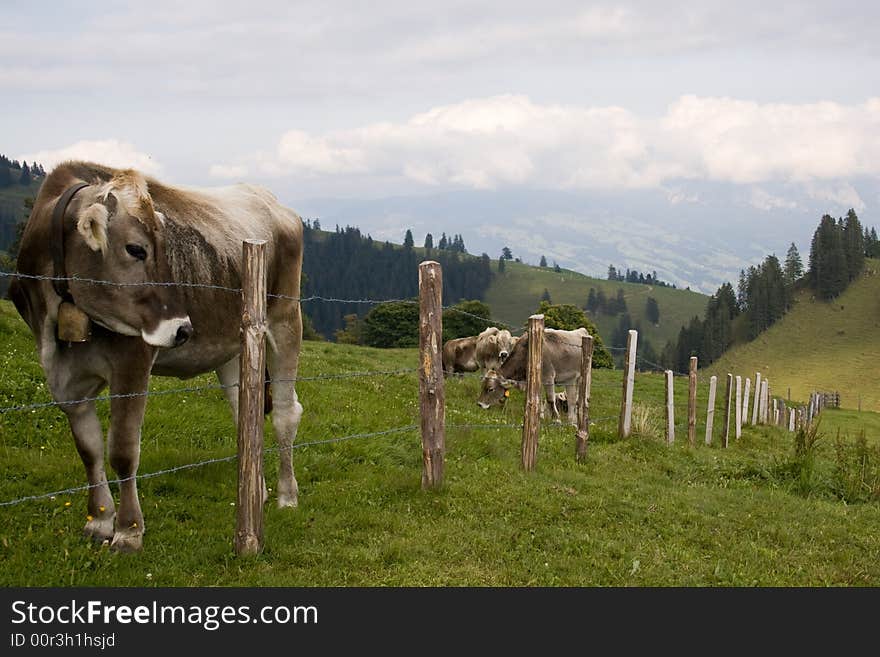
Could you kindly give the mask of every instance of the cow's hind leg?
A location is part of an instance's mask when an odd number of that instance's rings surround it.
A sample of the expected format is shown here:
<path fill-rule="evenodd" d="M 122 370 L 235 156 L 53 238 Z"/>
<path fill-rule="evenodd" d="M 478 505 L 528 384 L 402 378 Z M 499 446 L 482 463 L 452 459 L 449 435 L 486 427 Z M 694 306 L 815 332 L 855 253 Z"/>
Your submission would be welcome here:
<path fill-rule="evenodd" d="M 239 357 L 237 356 L 215 370 L 217 376 L 220 383 L 223 387 L 223 393 L 230 405 L 233 419 L 233 423 L 237 431 L 238 421 L 239 399 L 239 390 L 240 370 Z M 268 499 L 268 493 L 264 476 L 262 482 L 263 503 Z"/>
<path fill-rule="evenodd" d="M 96 411 L 94 401 L 75 404 L 66 404 L 61 406 L 68 419 L 74 438 L 76 446 L 86 471 L 89 486 L 87 510 L 87 521 L 83 530 L 84 534 L 100 542 L 112 539 L 114 532 L 115 504 L 108 485 L 104 464 L 104 454 L 103 431 Z M 103 386 L 103 382 L 92 387 L 85 397 L 94 397 Z"/>
<path fill-rule="evenodd" d="M 573 426 L 577 424 L 577 413 L 578 391 L 578 383 L 564 385 L 565 389 L 568 411 L 567 415 L 569 424 L 573 425 Z"/>
<path fill-rule="evenodd" d="M 546 402 L 550 410 L 553 422 L 558 423 L 560 422 L 560 417 L 556 403 L 555 385 L 553 383 L 545 384 L 545 394 Z"/>
<path fill-rule="evenodd" d="M 295 388 L 302 331 L 298 306 L 296 309 L 284 314 L 283 318 L 273 320 L 270 316 L 267 360 L 270 374 L 273 403 L 272 420 L 279 451 L 278 507 L 296 507 L 298 503 L 298 487 L 293 470 L 292 457 L 292 447 L 295 440 L 303 409 L 298 399 Z"/>

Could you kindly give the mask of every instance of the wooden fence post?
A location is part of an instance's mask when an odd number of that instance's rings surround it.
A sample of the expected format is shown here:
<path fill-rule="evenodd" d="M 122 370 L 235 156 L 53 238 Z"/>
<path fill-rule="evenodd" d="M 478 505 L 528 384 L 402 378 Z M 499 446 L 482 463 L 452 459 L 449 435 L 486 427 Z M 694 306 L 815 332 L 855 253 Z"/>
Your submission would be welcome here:
<path fill-rule="evenodd" d="M 737 374 L 735 381 L 735 414 L 734 412 L 735 420 L 735 438 L 738 439 L 742 436 L 742 377 Z"/>
<path fill-rule="evenodd" d="M 623 392 L 618 431 L 620 439 L 629 437 L 631 430 L 632 398 L 633 393 L 638 334 L 636 330 L 630 329 L 628 334 L 624 368 Z"/>
<path fill-rule="evenodd" d="M 714 421 L 716 395 L 717 377 L 714 375 L 710 377 L 708 399 L 706 426 L 705 444 L 710 445 L 712 441 L 713 419 Z"/>
<path fill-rule="evenodd" d="M 674 375 L 672 370 L 665 370 L 665 377 L 666 411 L 666 440 L 668 446 L 674 444 L 674 402 L 673 383 Z"/>
<path fill-rule="evenodd" d="M 527 471 L 534 470 L 536 461 L 540 422 L 542 379 L 541 381 L 543 344 L 544 314 L 530 315 L 528 326 L 528 358 L 526 384 L 526 395 L 521 449 L 522 466 Z"/>
<path fill-rule="evenodd" d="M 691 356 L 689 363 L 688 396 L 688 444 L 693 447 L 696 443 L 696 404 L 697 382 L 697 374 L 698 360 L 696 356 Z"/>
<path fill-rule="evenodd" d="M 742 425 L 749 424 L 749 412 L 750 404 L 749 406 L 751 387 L 751 379 L 747 377 L 745 380 L 745 384 L 743 401 L 741 411 Z"/>
<path fill-rule="evenodd" d="M 756 373 L 755 381 L 754 400 L 752 412 L 751 425 L 758 425 L 758 412 L 760 401 L 762 386 L 760 371 Z"/>
<path fill-rule="evenodd" d="M 261 551 L 263 546 L 263 483 L 264 407 L 266 355 L 265 351 L 267 274 L 266 240 L 248 240 L 243 243 L 241 340 L 237 447 L 238 451 L 238 483 L 234 548 L 237 555 L 252 555 Z"/>
<path fill-rule="evenodd" d="M 423 452 L 422 489 L 437 489 L 442 487 L 444 476 L 445 442 L 445 388 L 442 363 L 442 269 L 439 263 L 432 261 L 425 261 L 419 264 L 419 352 L 420 356 L 419 377 L 419 386 L 422 446 Z"/>
<path fill-rule="evenodd" d="M 725 402 L 725 423 L 722 436 L 722 447 L 727 448 L 729 444 L 731 405 L 733 390 L 733 375 L 728 372 L 727 377 L 726 393 Z"/>
<path fill-rule="evenodd" d="M 581 365 L 581 374 L 578 385 L 577 416 L 576 447 L 576 459 L 579 463 L 585 459 L 589 438 L 589 412 L 591 388 L 591 377 L 593 346 L 593 339 L 590 335 L 582 338 Z"/>
<path fill-rule="evenodd" d="M 795 407 L 788 407 L 788 429 L 791 433 L 795 431 Z"/>

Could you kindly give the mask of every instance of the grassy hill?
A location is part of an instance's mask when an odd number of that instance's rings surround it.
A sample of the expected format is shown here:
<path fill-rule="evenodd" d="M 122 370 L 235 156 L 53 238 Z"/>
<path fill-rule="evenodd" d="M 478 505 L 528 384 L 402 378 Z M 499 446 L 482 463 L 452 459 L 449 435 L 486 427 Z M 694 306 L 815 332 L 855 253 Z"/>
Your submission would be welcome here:
<path fill-rule="evenodd" d="M 880 261 L 868 259 L 864 276 L 851 284 L 840 297 L 829 303 L 814 299 L 810 290 L 799 292 L 794 308 L 777 323 L 753 341 L 733 348 L 709 368 L 712 373 L 721 374 L 728 372 L 751 376 L 757 371 L 768 377 L 777 395 L 787 395 L 789 386 L 793 400 L 805 400 L 813 390 L 840 391 L 842 407 L 853 409 L 858 407 L 860 396 L 862 410 L 880 411 L 880 380 L 877 376 L 877 367 L 880 360 Z"/>
<path fill-rule="evenodd" d="M 236 464 L 230 460 L 141 480 L 138 485 L 146 520 L 145 550 L 139 555 L 116 555 L 81 538 L 87 500 L 83 490 L 0 507 L 0 586 L 503 586 L 729 586 L 880 585 L 880 502 L 841 501 L 833 444 L 823 442 L 807 478 L 793 454 L 791 434 L 772 428 L 750 428 L 726 450 L 719 447 L 718 430 L 711 446 L 688 447 L 682 431 L 686 387 L 677 380 L 675 404 L 679 434 L 670 448 L 658 437 L 663 399 L 662 376 L 637 374 L 635 436 L 622 442 L 615 435 L 621 372 L 597 369 L 593 377 L 591 444 L 585 464 L 575 464 L 573 429 L 544 424 L 535 473 L 524 473 L 519 466 L 522 395 L 515 389 L 505 410 L 483 411 L 475 403 L 478 378 L 447 382 L 447 479 L 442 492 L 420 491 L 421 449 L 418 433 L 417 373 L 300 381 L 298 388 L 305 410 L 294 458 L 301 494 L 296 511 L 266 506 L 265 551 L 256 558 L 237 559 L 232 555 Z M 0 503 L 84 484 L 84 475 L 62 413 L 55 406 L 33 410 L 0 412 Z M 143 429 L 140 474 L 235 455 L 235 435 L 227 405 L 217 389 L 151 397 Z M 9 302 L 0 302 L 0 407 L 47 401 L 48 396 L 31 337 Z M 304 344 L 300 377 L 416 367 L 417 350 L 387 350 L 314 342 Z M 860 413 L 826 411 L 829 428 L 840 413 L 847 427 L 867 426 L 873 443 L 880 423 L 862 424 Z M 186 382 L 155 377 L 150 388 L 158 390 L 215 383 L 210 375 Z M 318 441 L 397 427 L 404 431 L 323 444 Z M 268 486 L 274 487 L 278 456 L 266 456 Z M 698 422 L 705 419 L 705 382 L 701 374 Z M 878 453 L 870 452 L 868 470 L 878 478 Z M 107 402 L 98 402 L 99 413 L 106 423 Z M 267 422 L 267 448 L 275 445 Z"/>
<path fill-rule="evenodd" d="M 615 298 L 618 289 L 622 287 L 632 321 L 641 323 L 642 333 L 659 353 L 668 340 L 677 338 L 679 329 L 695 315 L 703 317 L 708 297 L 694 291 L 596 279 L 566 269 L 559 273 L 550 268 L 541 268 L 514 262 L 507 262 L 505 272 L 496 275 L 485 297 L 494 317 L 515 326 L 523 325 L 529 316 L 535 312 L 544 289 L 548 289 L 553 303 L 570 303 L 582 308 L 586 303 L 590 287 L 601 290 L 610 298 Z M 597 325 L 603 340 L 608 344 L 619 317 L 600 314 L 591 318 Z M 660 312 L 660 323 L 655 327 L 645 317 L 645 303 L 650 295 L 658 301 Z"/>

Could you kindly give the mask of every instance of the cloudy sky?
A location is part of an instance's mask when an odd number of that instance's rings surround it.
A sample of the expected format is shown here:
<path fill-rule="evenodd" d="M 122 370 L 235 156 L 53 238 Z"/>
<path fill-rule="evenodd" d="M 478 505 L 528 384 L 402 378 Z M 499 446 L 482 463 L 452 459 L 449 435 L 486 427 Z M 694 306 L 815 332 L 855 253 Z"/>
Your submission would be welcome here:
<path fill-rule="evenodd" d="M 345 199 L 431 198 L 477 193 L 486 198 L 554 192 L 561 198 L 605 198 L 608 206 L 590 216 L 547 207 L 554 231 L 567 221 L 583 226 L 613 219 L 615 198 L 663 198 L 663 206 L 626 216 L 644 229 L 685 205 L 708 204 L 696 223 L 712 236 L 719 205 L 739 198 L 747 227 L 781 216 L 787 231 L 796 220 L 814 226 L 820 210 L 838 214 L 851 207 L 868 216 L 880 203 L 880 4 L 872 2 L 510 2 L 377 3 L 343 2 L 65 2 L 39 3 L 5 0 L 0 7 L 0 81 L 4 132 L 0 151 L 49 166 L 65 157 L 83 157 L 144 169 L 172 183 L 208 185 L 247 180 L 266 184 L 282 199 L 321 214 Z M 378 233 L 420 221 L 415 200 L 402 215 L 369 203 L 345 216 Z M 483 212 L 486 226 L 470 240 L 494 249 L 504 217 Z M 549 240 L 546 247 L 568 265 L 584 269 L 583 260 L 570 259 Z M 729 255 L 748 260 L 753 254 L 735 248 Z M 750 241 L 755 249 L 778 246 Z M 607 257 L 631 257 L 617 249 Z"/>

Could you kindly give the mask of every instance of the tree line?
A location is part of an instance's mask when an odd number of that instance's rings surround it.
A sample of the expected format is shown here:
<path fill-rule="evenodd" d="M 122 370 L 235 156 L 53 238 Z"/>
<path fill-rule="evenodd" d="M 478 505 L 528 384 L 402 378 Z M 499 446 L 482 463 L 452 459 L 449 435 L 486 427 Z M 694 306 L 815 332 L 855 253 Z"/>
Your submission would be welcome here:
<path fill-rule="evenodd" d="M 670 287 L 674 288 L 677 286 L 668 283 L 659 279 L 656 270 L 646 275 L 638 270 L 626 268 L 625 273 L 622 268 L 617 268 L 612 264 L 608 266 L 607 280 L 612 281 L 625 282 L 648 285 L 663 287 Z"/>
<path fill-rule="evenodd" d="M 414 248 L 410 230 L 401 247 L 387 242 L 378 242 L 355 227 L 336 227 L 334 231 L 321 231 L 319 220 L 304 222 L 303 299 L 317 295 L 324 297 L 358 300 L 415 299 L 418 293 L 418 266 L 421 261 L 432 258 L 443 266 L 443 299 L 482 299 L 492 279 L 491 262 L 488 255 L 474 256 L 464 252 L 464 241 L 459 234 L 446 241 L 447 248 Z M 330 339 L 336 336 L 336 332 L 351 329 L 355 319 L 362 319 L 370 308 L 369 304 L 331 302 L 319 300 L 304 300 L 303 309 L 317 332 Z"/>
<path fill-rule="evenodd" d="M 875 229 L 863 228 L 854 210 L 850 209 L 846 216 L 836 220 L 828 214 L 823 215 L 813 235 L 809 260 L 809 268 L 805 271 L 799 251 L 793 242 L 789 247 L 783 264 L 775 254 L 768 255 L 761 264 L 741 270 L 736 292 L 730 283 L 724 283 L 709 299 L 703 319 L 696 316 L 680 330 L 677 340 L 668 342 L 659 357 L 659 366 L 681 372 L 687 371 L 690 356 L 697 356 L 704 366 L 716 360 L 734 343 L 753 340 L 783 317 L 793 305 L 796 292 L 801 289 L 811 289 L 816 297 L 823 300 L 833 299 L 861 274 L 866 257 L 880 257 L 880 246 Z"/>
<path fill-rule="evenodd" d="M 16 160 L 0 154 L 0 188 L 7 188 L 15 185 L 30 186 L 34 180 L 45 177 L 46 173 L 41 164 L 33 162 L 29 166 L 26 161 L 20 163 Z"/>

